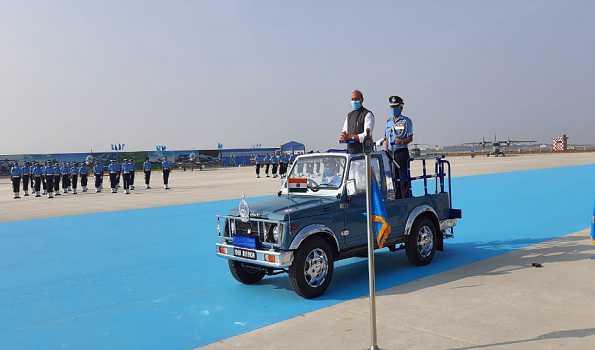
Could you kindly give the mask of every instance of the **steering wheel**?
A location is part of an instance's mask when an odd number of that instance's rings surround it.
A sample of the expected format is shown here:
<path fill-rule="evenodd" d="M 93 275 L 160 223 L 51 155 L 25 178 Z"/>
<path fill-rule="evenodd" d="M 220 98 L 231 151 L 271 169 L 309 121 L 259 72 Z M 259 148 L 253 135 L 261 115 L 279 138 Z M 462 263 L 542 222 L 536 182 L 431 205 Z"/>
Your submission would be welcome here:
<path fill-rule="evenodd" d="M 311 189 L 313 192 L 317 192 L 319 189 L 319 184 L 317 182 L 310 178 L 308 178 L 307 181 L 307 187 Z"/>

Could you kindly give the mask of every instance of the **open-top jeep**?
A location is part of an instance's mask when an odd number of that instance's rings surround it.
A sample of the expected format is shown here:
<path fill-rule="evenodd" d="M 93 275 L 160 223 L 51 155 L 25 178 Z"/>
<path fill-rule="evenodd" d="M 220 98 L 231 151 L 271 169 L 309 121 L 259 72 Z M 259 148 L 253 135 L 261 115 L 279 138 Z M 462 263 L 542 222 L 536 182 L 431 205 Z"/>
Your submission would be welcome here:
<path fill-rule="evenodd" d="M 296 293 L 306 298 L 316 297 L 324 293 L 332 280 L 334 261 L 356 256 L 367 257 L 366 177 L 365 159 L 363 154 L 324 153 L 303 155 L 298 157 L 276 197 L 248 205 L 243 197 L 237 209 L 231 210 L 228 215 L 218 217 L 217 229 L 220 241 L 216 246 L 218 256 L 228 259 L 230 273 L 241 283 L 250 284 L 258 282 L 265 276 L 287 272 L 292 286 Z M 393 169 L 390 158 L 383 152 L 373 152 L 371 156 L 372 172 L 384 197 L 384 203 L 393 231 L 385 246 L 393 252 L 404 246 L 409 261 L 416 265 L 430 264 L 436 250 L 443 250 L 443 240 L 452 236 L 452 229 L 461 215 L 461 211 L 452 207 L 450 173 L 450 162 L 437 157 L 433 162 L 434 173 L 428 174 L 426 167 L 426 159 L 422 159 L 422 175 L 410 179 L 423 181 L 423 195 L 396 199 Z"/>

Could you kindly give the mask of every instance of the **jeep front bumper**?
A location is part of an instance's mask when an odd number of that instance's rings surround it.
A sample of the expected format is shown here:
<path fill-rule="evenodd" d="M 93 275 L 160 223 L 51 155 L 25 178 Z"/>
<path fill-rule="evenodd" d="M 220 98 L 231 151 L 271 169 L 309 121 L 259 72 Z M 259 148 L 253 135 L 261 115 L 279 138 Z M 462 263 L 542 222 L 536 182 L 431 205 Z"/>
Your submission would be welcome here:
<path fill-rule="evenodd" d="M 293 251 L 284 251 L 260 250 L 247 249 L 242 247 L 238 247 L 224 243 L 217 243 L 216 246 L 218 256 L 224 258 L 264 267 L 280 269 L 286 269 L 292 264 L 293 258 Z M 243 252 L 254 253 L 254 259 L 241 256 Z"/>

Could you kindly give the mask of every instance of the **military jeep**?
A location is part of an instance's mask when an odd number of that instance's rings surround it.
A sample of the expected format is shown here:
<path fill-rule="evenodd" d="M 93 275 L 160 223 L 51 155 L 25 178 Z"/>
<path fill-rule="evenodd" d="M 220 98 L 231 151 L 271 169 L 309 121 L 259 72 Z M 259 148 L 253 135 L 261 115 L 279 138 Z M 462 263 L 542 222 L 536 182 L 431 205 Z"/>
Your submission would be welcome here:
<path fill-rule="evenodd" d="M 228 260 L 230 272 L 235 279 L 244 284 L 254 284 L 266 276 L 288 272 L 291 285 L 295 292 L 305 298 L 313 298 L 322 295 L 331 282 L 335 261 L 357 256 L 367 257 L 367 234 L 365 160 L 363 154 L 355 155 L 341 153 L 303 154 L 295 159 L 288 176 L 275 197 L 250 204 L 243 197 L 237 209 L 231 210 L 226 216 L 217 216 L 217 230 L 220 242 L 215 245 L 217 255 Z M 443 240 L 452 237 L 455 224 L 461 217 L 461 211 L 452 207 L 450 172 L 450 163 L 442 158 L 420 160 L 422 164 L 422 175 L 409 177 L 411 181 L 423 182 L 423 194 L 416 196 L 407 195 L 401 199 L 394 189 L 399 187 L 393 173 L 394 164 L 385 152 L 373 152 L 371 156 L 372 172 L 384 197 L 384 203 L 392 229 L 392 233 L 385 246 L 392 251 L 404 249 L 410 262 L 418 266 L 425 265 L 431 262 L 437 250 L 444 250 Z M 434 171 L 429 175 L 426 164 L 432 162 Z"/>

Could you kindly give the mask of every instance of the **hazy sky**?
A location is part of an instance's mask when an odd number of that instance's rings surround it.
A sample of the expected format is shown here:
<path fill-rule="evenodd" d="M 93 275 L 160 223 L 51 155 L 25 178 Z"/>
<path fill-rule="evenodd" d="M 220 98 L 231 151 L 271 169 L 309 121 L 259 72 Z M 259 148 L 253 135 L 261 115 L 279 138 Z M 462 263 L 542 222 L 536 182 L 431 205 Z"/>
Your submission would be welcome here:
<path fill-rule="evenodd" d="M 154 149 L 155 144 L 166 144 L 169 149 L 194 148 L 215 148 L 218 141 L 229 147 L 243 147 L 259 143 L 272 146 L 293 139 L 305 142 L 310 149 L 335 147 L 338 133 L 348 110 L 351 90 L 358 87 L 366 94 L 364 104 L 377 115 L 376 137 L 381 136 L 388 109 L 386 98 L 395 93 L 406 99 L 405 113 L 413 119 L 416 143 L 455 144 L 497 135 L 551 142 L 551 136 L 565 132 L 573 143 L 595 143 L 595 1 L 246 1 L 8 1 L 0 0 L 0 153 L 108 151 L 111 143 L 126 143 L 129 150 Z"/>

